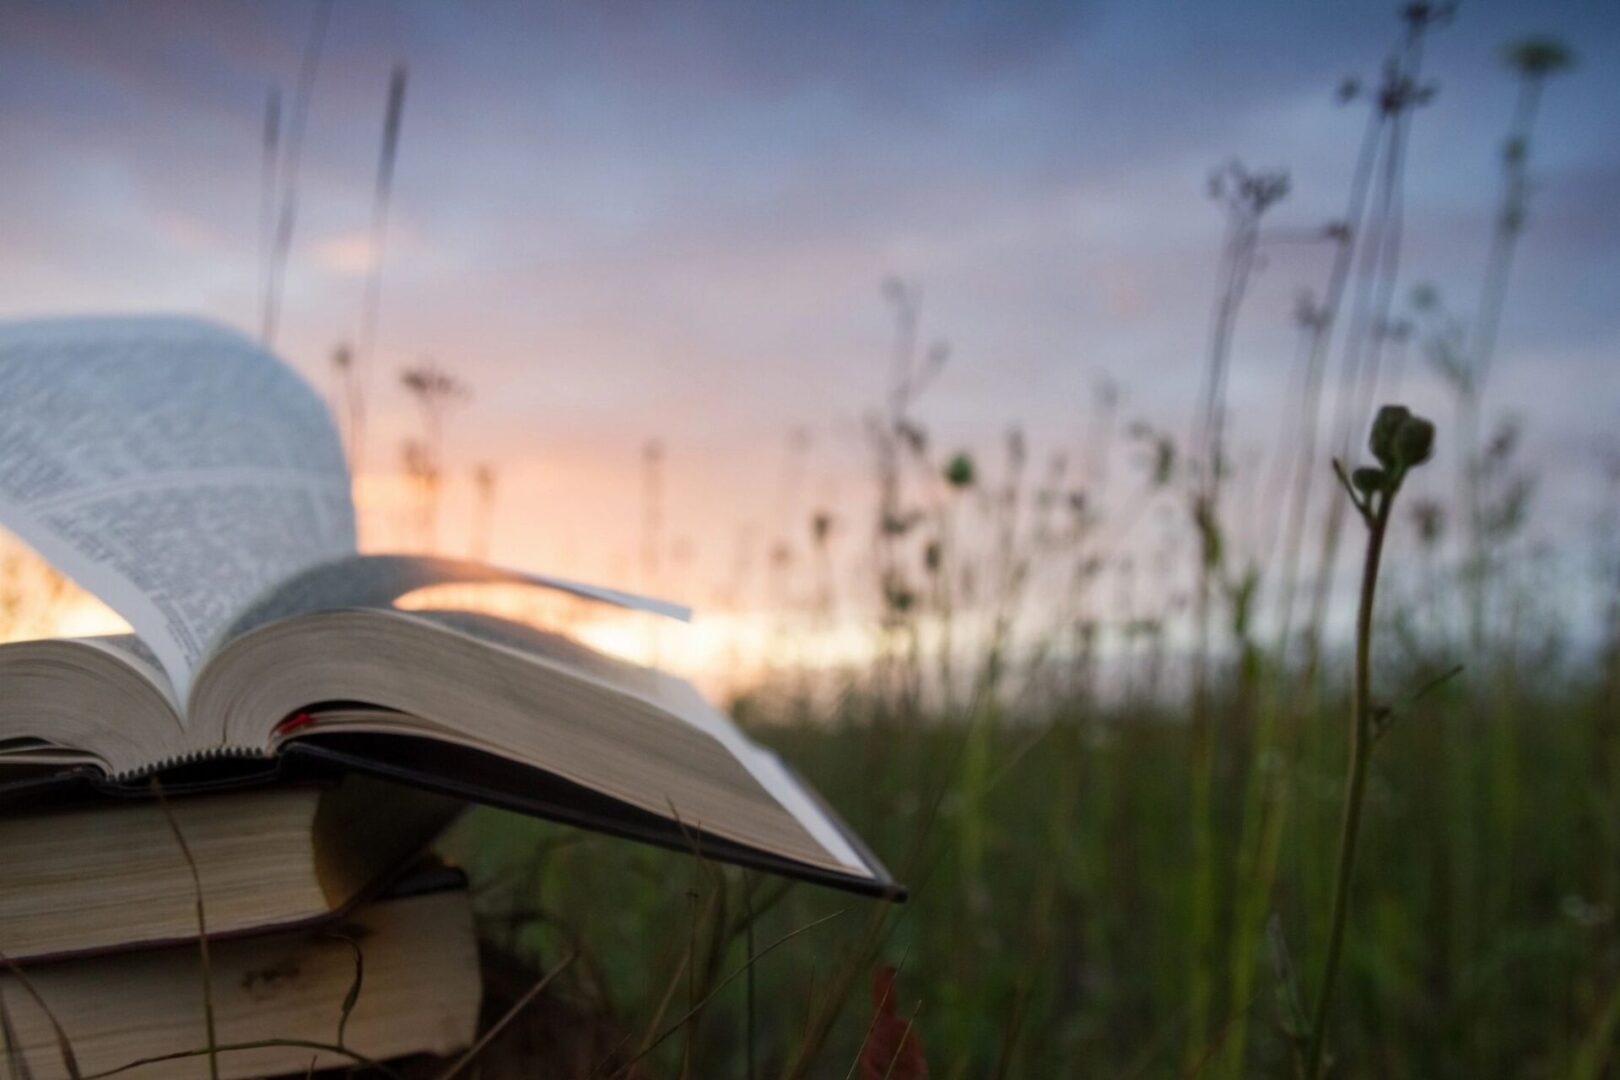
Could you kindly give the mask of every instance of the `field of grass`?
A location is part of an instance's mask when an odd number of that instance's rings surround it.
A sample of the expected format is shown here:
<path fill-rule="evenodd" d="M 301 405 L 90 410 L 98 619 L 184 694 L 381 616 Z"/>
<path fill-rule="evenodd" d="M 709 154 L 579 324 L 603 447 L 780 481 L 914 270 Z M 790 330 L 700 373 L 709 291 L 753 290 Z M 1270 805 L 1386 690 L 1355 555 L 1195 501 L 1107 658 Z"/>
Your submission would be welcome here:
<path fill-rule="evenodd" d="M 548 1030 L 578 1044 L 576 1062 L 622 1061 L 668 1028 L 672 1033 L 640 1065 L 654 1076 L 843 1076 L 853 1067 L 872 1015 L 867 986 L 875 964 L 898 967 L 897 1012 L 914 1020 L 933 1076 L 1288 1076 L 1294 996 L 1308 1013 L 1321 969 L 1342 797 L 1348 705 L 1333 695 L 1285 725 L 1273 755 L 1256 764 L 1252 709 L 1225 698 L 1217 727 L 1212 830 L 1218 866 L 1213 911 L 1198 911 L 1191 755 L 1184 716 L 1062 706 L 1051 716 L 975 729 L 869 716 L 847 702 L 833 721 L 757 728 L 825 793 L 915 891 L 909 903 L 893 908 L 801 884 L 788 889 L 749 875 L 495 813 L 476 813 L 451 843 L 469 858 L 495 940 L 544 964 L 578 951 L 553 1000 L 576 1020 Z M 1468 674 L 1425 697 L 1392 728 L 1373 771 L 1339 1002 L 1328 1039 L 1335 1077 L 1599 1077 L 1620 1066 L 1610 1053 L 1620 1026 L 1620 717 L 1613 678 L 1546 676 L 1527 694 L 1495 672 Z M 1242 850 L 1244 797 L 1256 767 L 1279 772 L 1283 822 L 1276 878 L 1241 925 L 1254 859 Z M 1191 1016 L 1191 981 L 1204 977 L 1213 989 L 1208 1017 Z M 1202 914 L 1214 919 L 1213 947 L 1199 955 L 1197 926 Z M 745 918 L 754 904 L 751 968 Z M 768 944 L 808 927 L 766 955 Z"/>

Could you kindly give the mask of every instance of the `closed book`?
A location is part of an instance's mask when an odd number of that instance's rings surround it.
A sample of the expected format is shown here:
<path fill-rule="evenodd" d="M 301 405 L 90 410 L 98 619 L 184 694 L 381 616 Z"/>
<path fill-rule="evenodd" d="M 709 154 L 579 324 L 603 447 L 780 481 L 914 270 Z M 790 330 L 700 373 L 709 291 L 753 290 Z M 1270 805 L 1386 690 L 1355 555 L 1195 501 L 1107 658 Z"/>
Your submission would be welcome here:
<path fill-rule="evenodd" d="M 223 1079 L 307 1074 L 311 1071 L 418 1054 L 449 1055 L 471 1044 L 478 1020 L 481 984 L 471 906 L 464 886 L 399 895 L 362 906 L 343 918 L 314 927 L 219 941 L 209 949 L 208 972 L 218 1076 Z M 211 1076 L 203 993 L 203 961 L 195 943 L 125 953 L 91 956 L 0 974 L 0 1058 L 14 1075 L 46 1080 L 93 1075 L 143 1062 L 117 1074 L 129 1080 L 198 1080 Z M 57 1024 L 73 1056 L 75 1069 L 64 1060 Z M 358 981 L 359 992 L 345 1016 L 345 1003 Z"/>
<path fill-rule="evenodd" d="M 0 877 L 0 953 L 17 962 L 162 944 L 196 937 L 198 884 L 209 936 L 228 936 L 323 919 L 354 905 L 409 865 L 464 806 L 461 801 L 355 774 L 329 782 L 265 784 L 221 793 L 133 800 L 102 797 L 52 803 L 37 811 L 0 813 L 0 847 L 5 865 Z"/>

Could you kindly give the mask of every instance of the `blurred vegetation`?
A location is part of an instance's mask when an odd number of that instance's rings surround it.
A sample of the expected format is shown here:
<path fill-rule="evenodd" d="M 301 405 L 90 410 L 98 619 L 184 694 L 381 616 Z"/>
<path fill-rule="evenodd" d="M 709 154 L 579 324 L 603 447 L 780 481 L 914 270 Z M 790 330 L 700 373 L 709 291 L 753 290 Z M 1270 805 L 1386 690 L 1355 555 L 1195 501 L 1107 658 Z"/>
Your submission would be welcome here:
<path fill-rule="evenodd" d="M 1454 4 L 1408 3 L 1381 71 L 1339 84 L 1337 104 L 1367 112 L 1338 220 L 1286 226 L 1288 173 L 1223 163 L 1208 187 L 1225 223 L 1197 413 L 1187 436 L 1133 415 L 1126 388 L 1102 377 L 1068 450 L 1044 455 L 1015 427 L 994 448 L 942 447 L 925 422 L 928 391 L 962 361 L 926 332 L 922 288 L 897 278 L 881 287 L 895 327 L 880 400 L 859 432 L 873 469 L 870 500 L 797 511 L 808 434 L 789 432 L 783 498 L 760 568 L 783 664 L 733 704 L 740 722 L 793 763 L 913 891 L 907 905 L 885 905 L 485 810 L 470 815 L 446 845 L 472 870 L 484 923 L 492 1019 L 566 956 L 575 959 L 478 1061 L 481 1076 L 530 1076 L 538 1059 L 563 1076 L 907 1076 L 908 1058 L 874 1062 L 871 992 L 895 968 L 891 1009 L 936 1076 L 1293 1076 L 1324 977 L 1352 729 L 1374 717 L 1381 749 L 1369 772 L 1336 1003 L 1326 1029 L 1327 1074 L 1339 1077 L 1603 1077 L 1620 1069 L 1620 452 L 1557 465 L 1597 475 L 1588 536 L 1537 520 L 1537 484 L 1513 416 L 1492 414 L 1486 395 L 1518 240 L 1532 218 L 1533 135 L 1547 83 L 1576 59 L 1552 37 L 1511 43 L 1502 56 L 1519 89 L 1500 154 L 1501 206 L 1487 223 L 1483 287 L 1469 312 L 1401 271 L 1407 153 L 1435 86 L 1423 70 L 1425 40 L 1453 17 Z M 1360 442 L 1377 405 L 1414 379 L 1412 355 L 1448 395 L 1435 463 L 1392 520 L 1365 696 L 1353 710 L 1349 653 L 1338 648 L 1345 514 L 1379 489 Z M 1250 284 L 1275 245 L 1304 243 L 1326 253 L 1323 279 L 1301 284 L 1297 352 L 1283 409 L 1245 433 L 1226 408 Z M 444 419 L 470 392 L 457 375 L 426 359 L 398 374 L 418 410 L 421 432 L 400 449 L 417 506 L 410 532 L 434 547 L 447 466 Z M 266 122 L 266 338 L 272 337 L 297 188 L 272 97 Z M 641 451 L 640 583 L 655 590 L 679 552 L 666 534 L 667 446 L 653 437 Z M 380 285 L 373 271 L 358 346 L 332 354 L 346 445 L 358 461 Z M 797 639 L 853 622 L 870 631 L 870 665 L 813 671 L 795 662 Z M 402 69 L 391 82 L 372 224 L 380 257 L 405 89 Z M 479 465 L 473 549 L 487 550 L 498 471 Z M 0 617 L 24 623 L 43 608 L 0 594 Z M 296 147 L 309 90 L 300 84 L 287 140 Z M 321 7 L 305 58 L 312 71 L 325 29 Z M 1593 599 L 1594 626 L 1573 617 L 1575 598 Z M 1329 461 L 1341 466 L 1356 503 L 1334 488 Z M 1259 462 L 1232 450 L 1267 442 Z"/>
<path fill-rule="evenodd" d="M 757 1075 L 779 1075 L 818 1008 L 840 1009 L 809 1076 L 844 1076 L 869 1024 L 867 974 L 879 959 L 898 966 L 900 1013 L 915 1011 L 933 1076 L 1176 1076 L 1189 1052 L 1213 1075 L 1236 1022 L 1248 1024 L 1248 1053 L 1236 1075 L 1291 1075 L 1282 964 L 1297 968 L 1297 985 L 1314 994 L 1326 935 L 1345 765 L 1345 696 L 1337 686 L 1283 729 L 1278 759 L 1254 761 L 1255 717 L 1230 688 L 1218 694 L 1222 736 L 1215 751 L 1216 970 L 1253 969 L 1251 996 L 1236 1001 L 1216 986 L 1209 1042 L 1190 1043 L 1186 966 L 1201 914 L 1191 909 L 1192 766 L 1183 717 L 1148 710 L 1064 705 L 987 731 L 989 775 L 975 804 L 962 799 L 965 729 L 898 717 L 863 699 L 846 699 L 832 717 L 755 729 L 804 773 L 914 888 L 911 901 L 893 910 L 811 886 L 780 887 L 762 878 L 509 816 L 480 812 L 464 823 L 452 846 L 470 861 L 495 938 L 547 962 L 578 946 L 583 955 L 558 997 L 590 1020 L 570 1030 L 605 1060 L 614 1043 L 637 1048 L 748 959 L 746 932 L 734 933 L 690 985 L 682 968 L 696 939 L 701 958 L 718 919 L 734 927 L 752 902 L 763 910 L 752 935 L 755 949 L 840 911 L 751 967 Z M 1620 1006 L 1620 721 L 1616 680 L 1539 663 L 1504 678 L 1505 697 L 1452 681 L 1413 704 L 1386 739 L 1369 785 L 1361 860 L 1330 1048 L 1334 1076 L 1603 1076 Z M 1279 928 L 1245 956 L 1233 953 L 1244 779 L 1256 769 L 1278 769 L 1292 811 L 1264 918 Z M 749 984 L 737 979 L 651 1057 L 646 1075 L 678 1076 L 689 1038 L 695 1076 L 746 1076 Z M 1511 764 L 1500 760 L 1489 730 L 1505 721 L 1516 750 Z M 885 919 L 880 939 L 867 936 L 874 917 Z"/>
<path fill-rule="evenodd" d="M 853 617 L 871 626 L 874 660 L 863 669 L 808 672 L 789 663 L 734 704 L 740 720 L 790 759 L 914 890 L 897 908 L 490 813 L 472 816 L 451 844 L 472 866 L 500 954 L 537 965 L 578 952 L 550 1005 L 573 1019 L 552 1043 L 594 1075 L 881 1076 L 915 1073 L 914 1058 L 874 1059 L 873 987 L 937 1076 L 1291 1076 L 1306 1068 L 1319 1030 L 1328 1076 L 1606 1076 L 1620 1073 L 1620 583 L 1620 466 L 1566 462 L 1604 477 L 1590 545 L 1536 524 L 1537 473 L 1521 459 L 1519 425 L 1484 404 L 1517 241 L 1529 217 L 1532 136 L 1546 81 L 1575 59 L 1556 39 L 1527 38 L 1502 53 L 1520 89 L 1501 152 L 1502 206 L 1490 223 L 1483 290 L 1466 317 L 1401 272 L 1407 151 L 1437 87 L 1422 70 L 1426 39 L 1452 20 L 1454 4 L 1411 3 L 1400 9 L 1396 42 L 1376 78 L 1341 83 L 1337 103 L 1367 110 L 1342 218 L 1316 226 L 1276 226 L 1291 188 L 1287 171 L 1223 164 L 1208 189 L 1225 219 L 1205 371 L 1190 437 L 1129 417 L 1123 388 L 1100 379 L 1077 454 L 1040 455 L 1015 428 L 994 453 L 938 445 L 925 420 L 927 391 L 959 361 L 925 330 L 921 287 L 895 278 L 882 288 L 896 327 L 883 398 L 864 426 L 874 476 L 871 513 L 829 506 L 779 528 L 768 569 L 782 640 Z M 1257 440 L 1234 426 L 1225 401 L 1251 280 L 1280 243 L 1319 244 L 1329 257 L 1325 279 L 1302 292 L 1289 400 L 1264 431 L 1276 444 L 1258 463 L 1230 451 Z M 1333 609 L 1343 598 L 1341 535 L 1354 507 L 1387 553 L 1376 619 L 1365 580 L 1354 685 Z M 1405 471 L 1434 452 L 1435 427 L 1386 409 L 1362 448 L 1376 406 L 1406 383 L 1414 350 L 1452 401 L 1439 420 L 1442 469 L 1390 512 Z M 1588 627 L 1568 607 L 1575 595 L 1609 598 Z M 1347 819 L 1360 827 L 1354 877 L 1337 839 Z M 661 522 L 663 487 L 649 483 L 645 519 Z M 1338 977 L 1325 976 L 1338 934 L 1345 911 Z"/>

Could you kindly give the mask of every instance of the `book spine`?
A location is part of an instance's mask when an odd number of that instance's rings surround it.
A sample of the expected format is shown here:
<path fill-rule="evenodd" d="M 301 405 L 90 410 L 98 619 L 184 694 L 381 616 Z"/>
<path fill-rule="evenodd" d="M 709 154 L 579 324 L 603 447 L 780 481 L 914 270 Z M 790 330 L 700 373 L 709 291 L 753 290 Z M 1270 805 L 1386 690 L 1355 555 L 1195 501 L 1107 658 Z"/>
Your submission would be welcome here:
<path fill-rule="evenodd" d="M 129 770 L 107 773 L 107 781 L 117 784 L 125 784 L 173 769 L 211 761 L 229 759 L 269 759 L 264 749 L 230 746 L 219 746 L 170 756 Z"/>

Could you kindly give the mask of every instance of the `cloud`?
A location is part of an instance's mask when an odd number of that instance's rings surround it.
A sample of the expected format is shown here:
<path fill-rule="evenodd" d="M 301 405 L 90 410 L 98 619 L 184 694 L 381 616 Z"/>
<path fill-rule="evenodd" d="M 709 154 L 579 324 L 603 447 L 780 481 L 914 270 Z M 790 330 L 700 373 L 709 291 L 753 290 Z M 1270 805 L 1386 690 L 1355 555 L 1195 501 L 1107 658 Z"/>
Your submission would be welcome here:
<path fill-rule="evenodd" d="M 326 384 L 331 345 L 353 336 L 371 255 L 367 229 L 388 68 L 403 59 L 411 72 L 387 253 L 373 403 L 374 459 L 386 464 L 412 416 L 391 382 L 396 366 L 430 352 L 468 378 L 477 396 L 449 427 L 455 460 L 523 459 L 539 446 L 596 483 L 546 489 L 556 501 L 502 527 L 533 544 L 562 517 L 615 535 L 635 526 L 611 478 L 633 489 L 634 447 L 651 433 L 669 440 L 684 501 L 704 507 L 711 548 L 769 494 L 780 433 L 802 423 L 823 432 L 824 471 L 852 491 L 865 482 L 856 418 L 881 391 L 891 326 L 876 285 L 891 272 L 923 283 L 925 333 L 951 339 L 954 359 L 922 409 L 942 442 L 983 445 L 1016 420 L 1055 444 L 1077 442 L 1089 383 L 1104 369 L 1124 383 L 1130 406 L 1180 430 L 1191 410 L 1222 222 L 1200 193 L 1207 169 L 1229 156 L 1290 167 L 1296 187 L 1277 220 L 1314 226 L 1340 213 L 1363 114 L 1329 103 L 1340 74 L 1374 70 L 1397 30 L 1392 10 L 1260 3 L 1210 5 L 929 3 L 924 0 L 841 0 L 823 5 L 337 5 L 309 122 L 282 345 L 294 362 Z M 0 306 L 6 311 L 185 308 L 251 326 L 257 305 L 260 122 L 267 89 L 292 85 L 311 6 L 121 3 L 90 6 L 0 4 L 0 116 L 8 154 L 0 190 Z M 1415 127 L 1408 205 L 1408 268 L 1462 299 L 1473 295 L 1496 192 L 1496 151 L 1513 92 L 1495 60 L 1495 45 L 1535 21 L 1579 37 L 1583 67 L 1548 90 L 1537 146 L 1535 202 L 1503 333 L 1503 389 L 1520 354 L 1566 379 L 1533 423 L 1600 425 L 1620 316 L 1604 291 L 1615 275 L 1614 205 L 1620 148 L 1591 103 L 1614 96 L 1620 49 L 1614 13 L 1557 2 L 1536 9 L 1479 2 L 1436 38 L 1430 67 L 1443 90 Z M 1322 279 L 1320 251 L 1274 251 L 1239 324 L 1233 406 L 1256 415 L 1274 409 L 1292 353 L 1293 293 Z"/>

